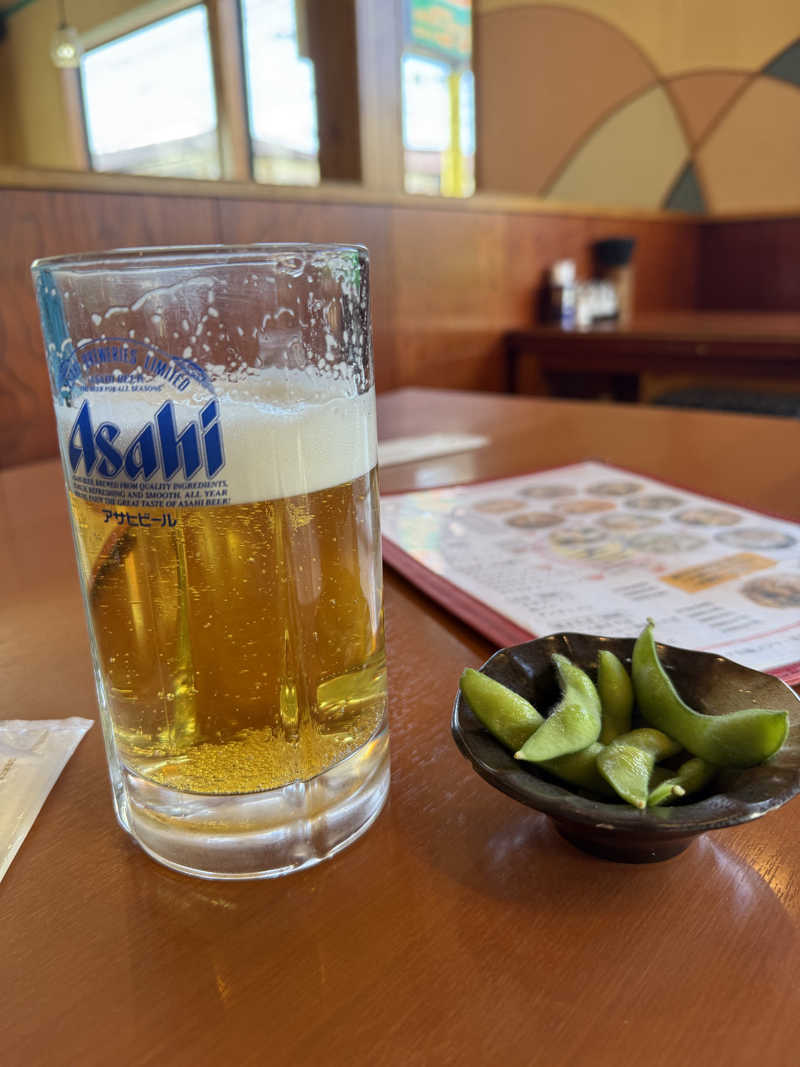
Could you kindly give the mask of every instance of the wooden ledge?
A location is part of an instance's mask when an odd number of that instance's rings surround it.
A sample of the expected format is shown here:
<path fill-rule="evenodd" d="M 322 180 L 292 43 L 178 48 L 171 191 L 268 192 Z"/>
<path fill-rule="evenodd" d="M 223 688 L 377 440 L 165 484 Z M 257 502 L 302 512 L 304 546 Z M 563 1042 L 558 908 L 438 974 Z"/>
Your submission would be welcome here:
<path fill-rule="evenodd" d="M 580 203 L 556 202 L 509 194 L 480 192 L 469 198 L 432 197 L 371 189 L 358 184 L 330 183 L 314 187 L 265 185 L 249 182 L 214 181 L 140 176 L 123 174 L 52 170 L 35 170 L 14 165 L 0 164 L 0 188 L 144 195 L 158 195 L 262 201 L 285 201 L 390 206 L 420 210 L 589 217 L 670 222 L 697 222 L 699 217 L 690 214 Z"/>

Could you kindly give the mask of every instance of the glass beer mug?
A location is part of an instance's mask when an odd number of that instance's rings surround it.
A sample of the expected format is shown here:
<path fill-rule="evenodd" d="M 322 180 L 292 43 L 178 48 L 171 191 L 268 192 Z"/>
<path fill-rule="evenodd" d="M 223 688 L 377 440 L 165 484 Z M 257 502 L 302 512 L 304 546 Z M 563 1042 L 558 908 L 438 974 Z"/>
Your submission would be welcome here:
<path fill-rule="evenodd" d="M 121 824 L 151 856 L 177 870 L 208 877 L 267 877 L 316 863 L 347 845 L 374 821 L 388 793 L 389 766 L 376 458 L 377 452 L 366 249 L 355 246 L 258 245 L 249 247 L 137 249 L 36 261 L 33 265 L 116 813 Z"/>

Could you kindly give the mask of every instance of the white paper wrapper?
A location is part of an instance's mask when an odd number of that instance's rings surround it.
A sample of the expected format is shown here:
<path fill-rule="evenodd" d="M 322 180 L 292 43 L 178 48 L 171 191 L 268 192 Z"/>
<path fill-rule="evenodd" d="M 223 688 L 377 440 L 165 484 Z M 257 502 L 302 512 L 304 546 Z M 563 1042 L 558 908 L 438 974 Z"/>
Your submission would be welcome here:
<path fill-rule="evenodd" d="M 383 441 L 378 443 L 378 461 L 381 468 L 413 461 L 418 461 L 481 448 L 489 443 L 489 438 L 482 435 L 458 433 L 438 433 L 427 435 L 420 435 L 396 438 Z"/>
<path fill-rule="evenodd" d="M 73 717 L 59 720 L 0 720 L 0 877 L 1 881 L 63 768 L 93 721 L 84 718 Z"/>

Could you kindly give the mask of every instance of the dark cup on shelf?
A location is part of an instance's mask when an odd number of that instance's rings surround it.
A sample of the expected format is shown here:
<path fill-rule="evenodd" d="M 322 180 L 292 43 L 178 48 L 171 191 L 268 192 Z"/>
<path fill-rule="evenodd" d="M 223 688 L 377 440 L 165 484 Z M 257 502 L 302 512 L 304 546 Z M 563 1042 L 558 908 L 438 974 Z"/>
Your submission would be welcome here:
<path fill-rule="evenodd" d="M 593 243 L 593 253 L 596 272 L 599 278 L 612 282 L 616 291 L 619 310 L 619 322 L 628 323 L 632 320 L 634 291 L 634 276 L 633 257 L 636 245 L 635 237 L 610 237 Z"/>

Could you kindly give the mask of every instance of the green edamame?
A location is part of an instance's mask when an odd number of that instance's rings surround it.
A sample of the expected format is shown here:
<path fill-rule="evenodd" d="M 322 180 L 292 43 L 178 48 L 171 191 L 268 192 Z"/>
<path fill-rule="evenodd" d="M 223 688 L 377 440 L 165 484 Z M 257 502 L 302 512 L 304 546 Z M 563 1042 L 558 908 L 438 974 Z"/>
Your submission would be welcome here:
<path fill-rule="evenodd" d="M 484 674 L 469 667 L 462 674 L 460 681 L 461 691 L 475 715 L 486 729 L 498 740 L 513 752 L 517 751 L 545 720 L 524 697 Z"/>
<path fill-rule="evenodd" d="M 668 777 L 651 788 L 647 801 L 647 807 L 658 806 L 669 803 L 689 793 L 698 791 L 709 782 L 716 772 L 716 767 L 702 759 L 698 757 L 692 757 L 680 766 L 674 776 Z"/>
<path fill-rule="evenodd" d="M 748 767 L 762 763 L 781 747 L 788 731 L 788 715 L 783 711 L 753 707 L 721 715 L 701 714 L 683 702 L 659 658 L 651 620 L 633 646 L 632 681 L 621 661 L 606 648 L 599 651 L 596 688 L 585 672 L 557 653 L 552 658 L 561 688 L 561 697 L 546 719 L 524 697 L 476 670 L 464 670 L 460 683 L 462 694 L 483 726 L 520 760 L 531 762 L 576 788 L 603 796 L 617 796 L 640 809 L 668 804 L 709 784 L 718 767 Z M 688 755 L 677 771 L 657 766 L 657 762 L 678 753 L 684 747 Z M 634 698 L 648 725 L 631 731 Z"/>
<path fill-rule="evenodd" d="M 582 750 L 548 760 L 538 762 L 536 766 L 544 769 L 569 784 L 599 795 L 614 796 L 614 791 L 600 774 L 597 767 L 597 758 L 606 748 L 598 742 L 594 742 Z"/>
<path fill-rule="evenodd" d="M 772 756 L 782 745 L 788 731 L 788 717 L 785 711 L 749 708 L 717 716 L 698 713 L 681 699 L 658 657 L 653 634 L 653 624 L 650 620 L 635 644 L 632 661 L 633 681 L 638 708 L 649 723 L 674 738 L 693 755 L 717 766 L 746 767 L 757 765 Z"/>
<path fill-rule="evenodd" d="M 601 706 L 597 691 L 587 674 L 562 655 L 554 654 L 552 658 L 558 675 L 562 690 L 561 699 L 536 732 L 529 738 L 515 755 L 516 758 L 534 762 L 540 762 L 580 751 L 598 740 L 601 727 Z"/>
<path fill-rule="evenodd" d="M 674 772 L 659 766 L 654 766 L 650 779 L 650 789 L 651 791 L 669 779 L 673 777 Z"/>
<path fill-rule="evenodd" d="M 627 671 L 616 655 L 605 648 L 598 653 L 597 682 L 596 687 L 601 701 L 602 715 L 600 742 L 607 745 L 616 737 L 630 731 L 634 700 L 633 686 Z"/>
<path fill-rule="evenodd" d="M 524 697 L 498 682 L 469 667 L 463 673 L 460 680 L 460 688 L 470 707 L 483 726 L 499 741 L 513 752 L 517 751 L 545 720 Z M 609 795 L 613 792 L 597 770 L 595 759 L 604 746 L 594 743 L 580 751 L 545 761 L 538 765 L 568 784 L 590 791 Z"/>
<path fill-rule="evenodd" d="M 646 808 L 651 777 L 656 761 L 678 753 L 682 746 L 660 730 L 645 727 L 633 730 L 614 739 L 597 757 L 597 770 L 620 797 L 639 809 Z"/>

